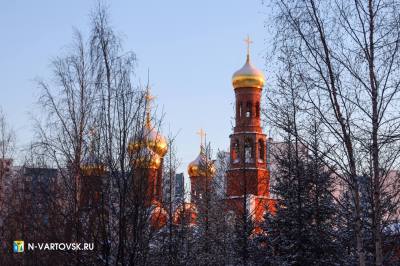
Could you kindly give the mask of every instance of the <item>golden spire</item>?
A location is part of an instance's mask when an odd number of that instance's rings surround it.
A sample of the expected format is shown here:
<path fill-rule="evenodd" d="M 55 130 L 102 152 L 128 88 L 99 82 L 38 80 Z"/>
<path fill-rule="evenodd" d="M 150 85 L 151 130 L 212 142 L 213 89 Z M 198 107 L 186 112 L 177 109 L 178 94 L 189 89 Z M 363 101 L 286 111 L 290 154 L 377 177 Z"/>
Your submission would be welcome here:
<path fill-rule="evenodd" d="M 150 88 L 148 84 L 147 86 L 145 96 L 146 114 L 146 125 L 149 129 L 151 126 L 151 107 L 151 101 L 156 97 L 150 94 Z"/>
<path fill-rule="evenodd" d="M 246 36 L 248 37 L 244 40 L 247 45 L 247 53 L 246 62 L 249 63 L 250 59 L 250 45 L 254 42 L 250 39 L 249 35 Z"/>

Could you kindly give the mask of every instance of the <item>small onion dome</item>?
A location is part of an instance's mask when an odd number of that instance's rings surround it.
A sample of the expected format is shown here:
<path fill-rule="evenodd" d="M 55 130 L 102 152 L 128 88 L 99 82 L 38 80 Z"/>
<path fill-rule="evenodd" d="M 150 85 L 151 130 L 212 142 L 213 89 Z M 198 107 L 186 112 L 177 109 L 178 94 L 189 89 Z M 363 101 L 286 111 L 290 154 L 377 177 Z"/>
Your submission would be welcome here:
<path fill-rule="evenodd" d="M 191 203 L 183 203 L 178 207 L 174 213 L 173 219 L 173 223 L 177 225 L 178 224 L 196 225 L 197 213 L 197 209 L 195 205 Z"/>
<path fill-rule="evenodd" d="M 190 163 L 188 167 L 188 173 L 190 177 L 206 176 L 211 177 L 215 174 L 216 170 L 214 163 L 211 159 L 207 159 L 203 146 L 201 149 L 200 153 L 195 160 Z"/>
<path fill-rule="evenodd" d="M 87 158 L 84 159 L 81 165 L 81 171 L 84 176 L 101 176 L 105 174 L 106 170 L 106 168 L 104 164 L 103 165 L 94 154 L 90 154 Z"/>
<path fill-rule="evenodd" d="M 139 150 L 144 147 L 148 147 L 160 156 L 163 157 L 166 153 L 168 149 L 168 144 L 164 137 L 162 135 L 149 125 L 146 125 L 144 129 L 143 136 L 143 138 L 139 140 L 135 139 L 131 140 L 128 147 L 128 151 L 130 152 L 134 152 Z"/>
<path fill-rule="evenodd" d="M 149 148 L 149 147 L 145 146 L 138 151 L 132 159 L 132 161 L 135 167 L 145 169 L 157 169 L 159 168 L 161 164 L 161 160 L 160 156 L 153 151 Z"/>
<path fill-rule="evenodd" d="M 150 208 L 150 215 L 149 217 L 151 226 L 156 229 L 159 229 L 165 226 L 167 222 L 168 214 L 158 201 L 152 201 Z"/>
<path fill-rule="evenodd" d="M 247 59 L 246 62 L 242 68 L 235 72 L 232 78 L 232 82 L 233 86 L 235 89 L 240 88 L 262 88 L 264 84 L 265 80 L 263 73 L 252 65 L 250 62 L 249 55 L 247 55 Z"/>

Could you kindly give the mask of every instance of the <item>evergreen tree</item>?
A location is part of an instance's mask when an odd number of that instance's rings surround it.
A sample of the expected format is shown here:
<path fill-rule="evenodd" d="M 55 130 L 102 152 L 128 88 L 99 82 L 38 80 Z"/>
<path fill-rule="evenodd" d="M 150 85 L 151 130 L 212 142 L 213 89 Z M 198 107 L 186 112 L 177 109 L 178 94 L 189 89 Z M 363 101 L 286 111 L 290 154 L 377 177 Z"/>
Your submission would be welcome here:
<path fill-rule="evenodd" d="M 262 242 L 261 249 L 268 254 L 263 263 L 274 265 L 333 265 L 340 264 L 339 250 L 334 223 L 335 219 L 336 208 L 332 194 L 333 184 L 333 175 L 323 164 L 318 153 L 318 136 L 316 126 L 307 147 L 299 142 L 298 138 L 289 135 L 279 153 L 275 155 L 278 165 L 275 184 L 272 189 L 277 198 L 275 214 L 266 213 L 264 225 L 263 223 L 264 235 L 258 239 Z"/>

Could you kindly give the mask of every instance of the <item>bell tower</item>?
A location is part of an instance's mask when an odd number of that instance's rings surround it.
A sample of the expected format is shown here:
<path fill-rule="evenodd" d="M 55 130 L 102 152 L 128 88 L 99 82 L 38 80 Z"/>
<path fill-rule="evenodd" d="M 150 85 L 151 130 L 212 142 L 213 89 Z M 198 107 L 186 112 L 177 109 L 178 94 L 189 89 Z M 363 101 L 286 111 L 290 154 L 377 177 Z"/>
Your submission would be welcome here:
<path fill-rule="evenodd" d="M 262 132 L 260 116 L 260 106 L 263 86 L 265 81 L 263 73 L 254 67 L 250 61 L 249 45 L 253 42 L 247 37 L 247 56 L 246 61 L 243 67 L 233 74 L 232 81 L 235 94 L 235 106 L 236 106 L 234 131 L 230 136 L 230 166 L 227 172 L 227 198 L 228 208 L 241 216 L 245 211 L 255 221 L 261 221 L 266 207 L 269 203 L 269 174 L 267 166 L 266 141 L 266 135 Z"/>

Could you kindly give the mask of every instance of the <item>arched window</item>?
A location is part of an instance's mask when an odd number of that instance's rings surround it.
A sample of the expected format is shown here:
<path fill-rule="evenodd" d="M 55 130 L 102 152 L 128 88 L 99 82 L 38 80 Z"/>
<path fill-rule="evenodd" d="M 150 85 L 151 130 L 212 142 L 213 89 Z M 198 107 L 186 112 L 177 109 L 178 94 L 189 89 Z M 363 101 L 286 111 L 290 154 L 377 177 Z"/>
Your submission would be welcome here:
<path fill-rule="evenodd" d="M 247 102 L 246 107 L 246 117 L 249 118 L 251 117 L 252 106 L 251 102 Z"/>
<path fill-rule="evenodd" d="M 239 149 L 239 140 L 235 139 L 237 140 L 234 140 L 233 144 L 232 155 L 232 161 L 233 163 L 237 163 L 240 162 Z"/>
<path fill-rule="evenodd" d="M 258 101 L 256 104 L 256 117 L 260 117 L 260 104 Z"/>
<path fill-rule="evenodd" d="M 253 162 L 253 145 L 251 139 L 246 139 L 245 142 L 244 146 L 245 156 L 245 161 L 246 163 L 250 163 Z"/>
<path fill-rule="evenodd" d="M 265 158 L 265 149 L 264 142 L 261 138 L 258 142 L 259 156 L 259 157 L 258 161 L 260 162 L 264 162 Z"/>
<path fill-rule="evenodd" d="M 238 109 L 239 111 L 239 117 L 242 117 L 242 110 L 243 106 L 242 108 L 242 102 L 240 102 L 239 105 Z"/>

